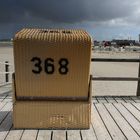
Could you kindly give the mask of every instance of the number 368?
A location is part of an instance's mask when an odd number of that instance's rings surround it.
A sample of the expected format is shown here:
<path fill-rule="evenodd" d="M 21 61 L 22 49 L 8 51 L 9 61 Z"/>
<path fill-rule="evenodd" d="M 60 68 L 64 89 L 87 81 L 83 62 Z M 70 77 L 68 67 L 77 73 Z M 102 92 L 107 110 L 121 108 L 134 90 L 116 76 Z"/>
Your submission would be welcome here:
<path fill-rule="evenodd" d="M 53 74 L 55 72 L 54 59 L 50 58 L 46 58 L 44 62 L 44 70 L 46 73 L 47 74 Z M 31 62 L 34 62 L 34 69 L 32 69 L 32 72 L 36 74 L 40 74 L 43 69 L 41 65 L 42 64 L 42 60 L 38 57 L 33 57 L 31 60 Z M 59 69 L 58 70 L 60 74 L 67 74 L 68 72 L 68 66 L 69 62 L 68 59 L 64 58 L 62 58 L 58 61 L 59 67 Z"/>

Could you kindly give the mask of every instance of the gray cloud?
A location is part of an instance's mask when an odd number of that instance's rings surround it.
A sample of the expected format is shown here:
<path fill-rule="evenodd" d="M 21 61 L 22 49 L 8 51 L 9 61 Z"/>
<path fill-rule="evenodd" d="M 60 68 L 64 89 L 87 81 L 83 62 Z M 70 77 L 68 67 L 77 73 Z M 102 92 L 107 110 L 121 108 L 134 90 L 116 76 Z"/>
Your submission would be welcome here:
<path fill-rule="evenodd" d="M 140 22 L 140 11 L 139 9 L 140 5 L 140 1 L 138 0 L 1 0 L 0 7 L 0 37 L 4 35 L 5 37 L 8 33 L 8 36 L 13 35 L 15 31 L 16 31 L 23 27 L 40 27 L 44 28 L 48 27 L 81 28 L 81 27 L 90 30 L 96 27 L 96 33 L 100 32 L 102 30 L 107 27 L 108 28 L 121 27 L 120 32 L 123 26 L 139 26 Z"/>
<path fill-rule="evenodd" d="M 121 18 L 133 15 L 137 7 L 137 3 L 136 3 L 132 0 L 103 0 L 51 0 L 4 0 L 1 2 L 0 9 L 0 22 L 16 21 L 18 22 L 34 18 L 41 18 L 45 20 L 49 20 L 54 22 L 63 23 L 71 23 L 87 21 L 105 21 L 117 18 Z"/>
<path fill-rule="evenodd" d="M 5 23 L 16 22 L 21 20 L 23 15 L 24 15 L 24 9 L 22 9 L 22 11 L 20 6 L 16 4 L 16 0 L 4 0 L 0 1 L 0 23 Z"/>

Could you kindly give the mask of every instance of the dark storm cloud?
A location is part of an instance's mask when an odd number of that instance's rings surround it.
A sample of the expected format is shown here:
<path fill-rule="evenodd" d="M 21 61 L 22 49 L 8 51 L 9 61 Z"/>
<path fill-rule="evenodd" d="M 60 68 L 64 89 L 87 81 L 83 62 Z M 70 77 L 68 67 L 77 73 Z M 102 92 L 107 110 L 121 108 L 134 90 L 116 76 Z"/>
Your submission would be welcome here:
<path fill-rule="evenodd" d="M 19 21 L 20 21 L 20 20 L 24 14 L 23 12 L 24 10 L 22 9 L 21 11 L 21 7 L 17 5 L 17 1 L 15 0 L 1 0 L 0 3 L 0 23 L 9 23 L 15 21 L 13 22 Z"/>
<path fill-rule="evenodd" d="M 98 38 L 112 38 L 111 36 L 116 34 L 116 27 L 117 29 L 117 33 L 130 32 L 128 29 L 132 28 L 131 32 L 134 32 L 138 34 L 139 30 L 140 20 L 140 0 L 0 0 L 0 38 L 10 38 L 18 31 L 22 28 L 30 27 L 39 28 L 82 28 L 87 30 Z"/>
<path fill-rule="evenodd" d="M 86 21 L 106 21 L 112 19 L 126 17 L 134 14 L 135 8 L 135 3 L 131 0 L 79 0 L 2 0 L 0 6 L 0 23 L 3 22 L 22 22 L 28 20 L 39 19 L 48 20 L 57 23 L 72 23 Z"/>

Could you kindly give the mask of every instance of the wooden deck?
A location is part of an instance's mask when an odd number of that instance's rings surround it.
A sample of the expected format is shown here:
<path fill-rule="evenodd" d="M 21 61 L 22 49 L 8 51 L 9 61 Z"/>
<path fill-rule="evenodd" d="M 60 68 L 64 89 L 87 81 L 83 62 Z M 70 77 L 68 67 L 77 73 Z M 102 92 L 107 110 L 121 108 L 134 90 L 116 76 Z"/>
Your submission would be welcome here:
<path fill-rule="evenodd" d="M 14 130 L 12 127 L 12 119 L 11 115 L 12 107 L 12 101 L 11 92 L 5 92 L 0 94 L 0 140 L 113 140 L 122 140 L 126 139 L 135 140 L 139 140 L 140 138 L 140 98 L 138 97 L 94 97 L 92 101 L 92 119 L 91 126 L 89 130 L 37 130 L 39 129 L 29 130 L 24 129 Z"/>

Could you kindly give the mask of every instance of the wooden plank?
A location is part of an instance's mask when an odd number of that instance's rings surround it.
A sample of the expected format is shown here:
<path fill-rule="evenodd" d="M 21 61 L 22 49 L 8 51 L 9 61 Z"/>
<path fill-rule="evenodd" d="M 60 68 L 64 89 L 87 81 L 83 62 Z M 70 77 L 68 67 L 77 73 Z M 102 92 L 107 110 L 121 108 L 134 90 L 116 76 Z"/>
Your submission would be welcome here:
<path fill-rule="evenodd" d="M 99 77 L 95 76 L 97 77 L 92 77 L 92 80 L 97 81 L 139 81 L 140 79 L 139 77 Z"/>
<path fill-rule="evenodd" d="M 4 102 L 12 102 L 12 97 L 10 92 L 3 101 Z"/>
<path fill-rule="evenodd" d="M 136 95 L 139 96 L 140 96 L 140 80 L 138 80 L 137 87 L 137 91 Z M 139 61 L 138 73 L 138 77 L 140 77 L 140 63 Z"/>
<path fill-rule="evenodd" d="M 4 102 L 2 101 L 9 95 L 0 95 L 0 102 Z"/>
<path fill-rule="evenodd" d="M 4 111 L 10 111 L 12 108 L 12 103 L 6 103 L 2 109 L 1 108 L 1 112 Z"/>
<path fill-rule="evenodd" d="M 55 130 L 53 131 L 52 140 L 66 140 L 66 131 L 64 130 Z"/>
<path fill-rule="evenodd" d="M 13 92 L 12 91 L 8 89 L 0 89 L 0 95 L 1 97 L 5 97 L 9 95 L 9 93 Z"/>
<path fill-rule="evenodd" d="M 4 140 L 7 135 L 9 131 L 12 126 L 12 122 L 11 111 L 2 122 L 0 125 L 0 140 Z"/>
<path fill-rule="evenodd" d="M 39 130 L 37 138 L 37 140 L 51 140 L 51 132 L 53 131 L 49 130 Z"/>
<path fill-rule="evenodd" d="M 107 109 L 110 113 L 114 119 L 115 121 L 123 132 L 124 134 L 127 138 L 128 139 L 133 139 L 131 140 L 137 139 L 135 140 L 140 139 L 138 135 L 137 135 L 133 129 L 128 123 L 122 116 L 115 107 L 111 104 L 105 104 L 105 105 Z"/>
<path fill-rule="evenodd" d="M 106 101 L 105 97 L 96 97 L 97 101 L 100 103 L 107 103 L 107 99 Z"/>
<path fill-rule="evenodd" d="M 0 88 L 8 85 L 13 85 L 11 84 L 13 83 L 10 82 L 6 83 L 0 84 Z M 4 73 L 5 73 L 5 72 L 4 71 Z"/>
<path fill-rule="evenodd" d="M 12 98 L 11 98 L 7 96 L 3 101 L 4 102 L 12 102 Z"/>
<path fill-rule="evenodd" d="M 137 97 L 139 96 L 133 96 L 131 97 L 133 101 L 134 99 L 134 102 L 139 103 L 140 103 L 140 98 Z"/>
<path fill-rule="evenodd" d="M 4 100 L 5 96 L 0 96 L 0 102 L 2 102 Z"/>
<path fill-rule="evenodd" d="M 133 59 L 135 58 L 130 59 L 126 58 L 128 59 L 124 58 L 118 58 L 120 59 L 116 58 L 91 58 L 91 61 L 102 62 L 140 62 L 140 59 Z"/>
<path fill-rule="evenodd" d="M 9 92 L 7 97 L 10 98 L 12 98 L 13 91 Z"/>
<path fill-rule="evenodd" d="M 114 99 L 115 99 L 117 103 L 126 103 L 126 101 L 121 97 L 114 97 Z"/>
<path fill-rule="evenodd" d="M 104 98 L 106 99 L 108 103 L 115 103 L 117 101 L 112 97 L 108 97 L 110 96 Z"/>
<path fill-rule="evenodd" d="M 102 139 L 107 140 L 111 140 L 111 138 L 106 128 L 105 127 L 105 126 L 100 117 L 93 103 L 91 111 L 91 119 L 93 127 L 95 131 L 95 133 L 97 137 L 98 140 L 104 140 Z"/>
<path fill-rule="evenodd" d="M 132 126 L 136 133 L 140 136 L 140 124 L 138 120 L 121 104 L 114 104 L 114 105 L 119 111 L 127 121 L 129 124 L 130 125 Z M 128 104 L 130 103 L 126 103 L 123 105 Z"/>
<path fill-rule="evenodd" d="M 67 130 L 67 136 L 68 140 L 81 140 L 80 131 L 81 130 Z"/>
<path fill-rule="evenodd" d="M 20 140 L 21 136 L 22 136 L 23 130 L 16 130 L 12 128 L 8 134 L 5 140 Z"/>
<path fill-rule="evenodd" d="M 92 125 L 91 125 L 89 130 L 81 130 L 81 132 L 82 140 L 97 140 L 95 133 L 93 129 Z"/>
<path fill-rule="evenodd" d="M 5 118 L 11 109 L 12 108 L 11 104 L 8 103 L 1 109 L 0 114 L 0 125 Z"/>
<path fill-rule="evenodd" d="M 98 103 L 97 99 L 95 98 L 97 97 L 92 97 L 93 104 L 94 103 Z"/>
<path fill-rule="evenodd" d="M 21 140 L 36 140 L 37 136 L 38 130 L 24 130 L 23 134 L 21 138 Z"/>
<path fill-rule="evenodd" d="M 138 103 L 132 103 L 133 107 L 134 105 L 140 112 L 140 104 Z"/>
<path fill-rule="evenodd" d="M 96 104 L 96 106 L 102 118 L 102 119 L 104 122 L 113 140 L 122 140 L 126 139 L 126 138 L 121 131 L 113 119 L 110 115 L 108 111 L 106 109 L 103 104 Z"/>
<path fill-rule="evenodd" d="M 0 98 L 0 102 L 2 102 L 3 98 L 1 96 Z"/>
<path fill-rule="evenodd" d="M 134 99 L 133 101 L 130 97 L 122 97 L 125 101 L 127 103 L 134 103 Z"/>
<path fill-rule="evenodd" d="M 133 105 L 132 104 L 123 104 L 134 115 L 135 118 L 140 121 L 140 106 L 139 103 L 133 103 Z M 133 106 L 134 105 L 134 106 Z"/>
<path fill-rule="evenodd" d="M 2 102 L 0 102 L 0 110 L 7 104 L 3 102 Z"/>

